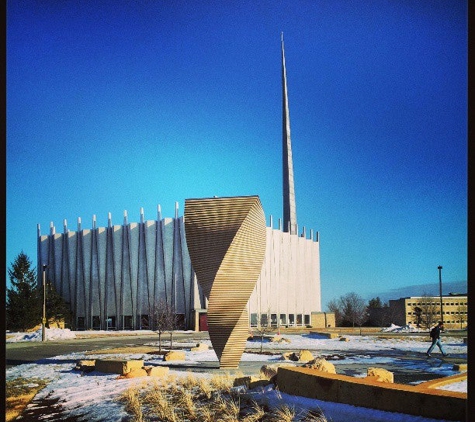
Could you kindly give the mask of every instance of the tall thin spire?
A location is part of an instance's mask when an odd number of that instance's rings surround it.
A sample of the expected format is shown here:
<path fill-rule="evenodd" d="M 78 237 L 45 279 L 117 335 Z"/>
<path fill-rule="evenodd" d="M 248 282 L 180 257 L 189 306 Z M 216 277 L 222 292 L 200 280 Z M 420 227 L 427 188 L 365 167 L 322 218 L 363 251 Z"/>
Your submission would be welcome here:
<path fill-rule="evenodd" d="M 282 76 L 282 99 L 283 121 L 283 208 L 283 231 L 292 234 L 297 234 L 297 227 L 296 208 L 294 184 L 293 165 L 291 144 L 290 123 L 288 100 L 287 83 L 285 58 L 283 33 L 281 33 Z"/>

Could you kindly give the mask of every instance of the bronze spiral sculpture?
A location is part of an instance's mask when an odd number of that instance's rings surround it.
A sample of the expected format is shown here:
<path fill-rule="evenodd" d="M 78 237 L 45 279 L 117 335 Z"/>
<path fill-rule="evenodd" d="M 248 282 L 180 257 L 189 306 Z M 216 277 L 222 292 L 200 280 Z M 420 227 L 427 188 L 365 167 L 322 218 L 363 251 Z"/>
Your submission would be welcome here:
<path fill-rule="evenodd" d="M 184 216 L 186 239 L 191 261 L 199 284 L 208 300 L 208 327 L 211 342 L 219 360 L 220 368 L 238 368 L 248 335 L 248 314 L 246 306 L 261 271 L 266 245 L 266 229 L 264 213 L 258 196 L 193 199 L 186 199 Z"/>

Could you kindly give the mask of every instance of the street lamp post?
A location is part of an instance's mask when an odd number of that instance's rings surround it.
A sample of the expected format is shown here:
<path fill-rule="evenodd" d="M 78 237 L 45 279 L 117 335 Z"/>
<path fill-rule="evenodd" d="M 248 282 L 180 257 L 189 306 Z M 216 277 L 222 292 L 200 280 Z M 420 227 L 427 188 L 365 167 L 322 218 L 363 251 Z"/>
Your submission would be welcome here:
<path fill-rule="evenodd" d="M 42 325 L 42 342 L 46 341 L 46 326 L 45 328 L 46 320 L 46 271 L 47 265 L 43 263 L 43 304 Z"/>
<path fill-rule="evenodd" d="M 443 267 L 442 266 L 438 266 L 439 274 L 439 284 L 440 302 L 440 309 L 441 321 L 443 322 L 443 309 L 442 290 L 442 282 L 441 271 Z"/>

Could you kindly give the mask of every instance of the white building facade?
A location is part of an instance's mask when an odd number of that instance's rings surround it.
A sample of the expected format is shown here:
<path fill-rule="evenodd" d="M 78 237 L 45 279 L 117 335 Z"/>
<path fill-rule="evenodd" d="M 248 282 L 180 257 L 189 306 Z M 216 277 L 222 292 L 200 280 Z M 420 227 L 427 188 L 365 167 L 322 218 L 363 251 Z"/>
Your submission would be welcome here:
<path fill-rule="evenodd" d="M 48 235 L 42 235 L 38 225 L 38 284 L 43 283 L 41 269 L 46 265 L 46 280 L 54 284 L 57 291 L 69 305 L 72 313 L 72 329 L 129 330 L 154 329 L 152 315 L 166 303 L 177 315 L 177 329 L 206 330 L 206 300 L 198 285 L 187 249 L 183 217 L 178 216 L 178 204 L 173 218 L 162 218 L 159 206 L 156 220 L 145 220 L 142 209 L 139 223 L 129 223 L 126 211 L 122 225 L 113 225 L 110 213 L 107 227 L 96 227 L 96 220 L 94 216 L 91 229 L 84 229 L 79 218 L 77 231 L 70 231 L 65 220 L 62 233 L 57 233 L 52 223 Z M 304 228 L 300 236 L 272 228 L 272 216 L 266 231 L 266 252 L 260 276 L 248 303 L 249 325 L 296 326 L 310 325 L 312 313 L 321 312 L 320 259 L 318 233 L 311 232 L 307 235 Z"/>

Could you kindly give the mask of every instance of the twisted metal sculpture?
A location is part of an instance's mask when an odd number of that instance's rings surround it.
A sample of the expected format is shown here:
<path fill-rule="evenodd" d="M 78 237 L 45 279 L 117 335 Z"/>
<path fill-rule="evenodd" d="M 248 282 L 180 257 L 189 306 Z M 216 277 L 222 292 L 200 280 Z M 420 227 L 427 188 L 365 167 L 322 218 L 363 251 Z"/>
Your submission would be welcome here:
<path fill-rule="evenodd" d="M 184 213 L 186 240 L 193 268 L 197 276 L 198 282 L 208 300 L 208 324 L 210 339 L 220 362 L 220 368 L 238 368 L 248 335 L 248 314 L 246 306 L 260 273 L 266 248 L 266 230 L 264 213 L 258 196 L 235 197 L 192 199 L 186 199 Z"/>

